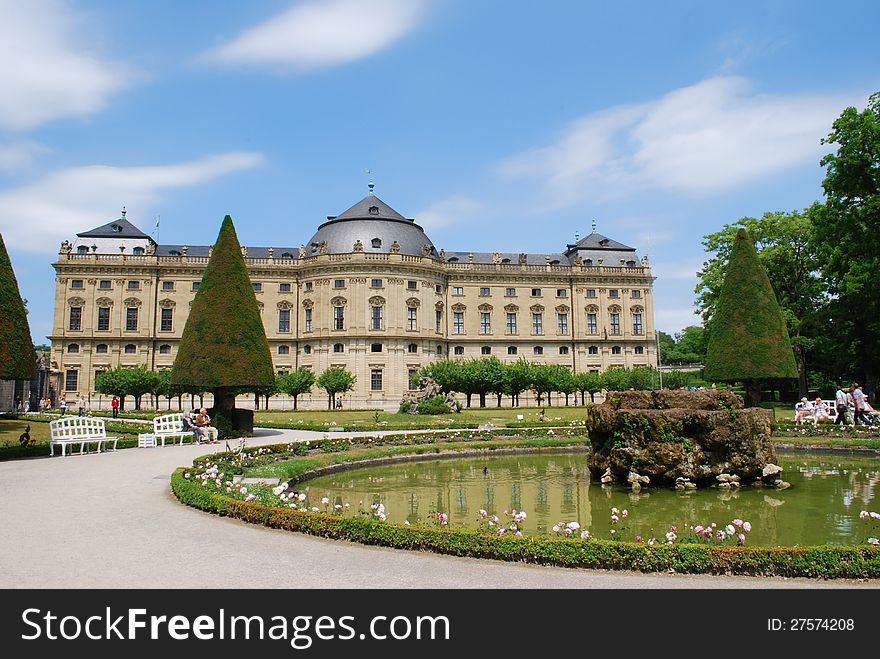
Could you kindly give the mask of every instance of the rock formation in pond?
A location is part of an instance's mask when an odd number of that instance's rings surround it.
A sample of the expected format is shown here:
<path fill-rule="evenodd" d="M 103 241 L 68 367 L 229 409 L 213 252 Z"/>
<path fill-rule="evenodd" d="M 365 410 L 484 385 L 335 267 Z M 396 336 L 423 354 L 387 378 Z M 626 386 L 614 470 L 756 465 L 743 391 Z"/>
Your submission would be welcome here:
<path fill-rule="evenodd" d="M 774 422 L 773 411 L 759 408 L 744 409 L 742 398 L 730 392 L 713 390 L 687 391 L 643 391 L 609 392 L 604 403 L 587 408 L 587 427 L 593 449 L 588 460 L 591 473 L 603 483 L 630 483 L 635 489 L 648 483 L 689 488 L 694 484 L 705 486 L 713 484 L 733 488 L 762 479 L 768 485 L 764 467 L 776 463 L 776 458 L 770 437 Z"/>

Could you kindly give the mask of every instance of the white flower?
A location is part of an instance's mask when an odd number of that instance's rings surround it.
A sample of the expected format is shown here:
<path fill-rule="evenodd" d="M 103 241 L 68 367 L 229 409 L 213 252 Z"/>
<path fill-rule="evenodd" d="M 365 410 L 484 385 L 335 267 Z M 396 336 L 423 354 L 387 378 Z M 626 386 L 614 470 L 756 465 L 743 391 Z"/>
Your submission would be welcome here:
<path fill-rule="evenodd" d="M 560 526 L 561 525 L 557 524 L 552 527 L 552 531 L 557 534 L 560 530 Z"/>
<path fill-rule="evenodd" d="M 580 529 L 580 525 L 577 521 L 572 521 L 567 524 L 567 527 L 573 531 Z"/>
<path fill-rule="evenodd" d="M 726 533 L 729 535 L 734 535 L 735 531 L 734 525 L 728 524 L 725 528 Z"/>
<path fill-rule="evenodd" d="M 588 530 L 585 530 L 580 533 L 581 540 L 582 539 L 588 539 L 590 535 Z"/>
<path fill-rule="evenodd" d="M 749 521 L 744 521 L 742 527 L 745 532 L 750 532 L 752 527 Z"/>
<path fill-rule="evenodd" d="M 330 501 L 328 497 L 324 497 L 321 499 L 321 503 L 325 505 L 328 504 L 329 504 Z"/>
<path fill-rule="evenodd" d="M 297 498 L 299 502 L 303 502 L 306 500 L 307 496 L 305 493 L 299 493 L 297 497 Z"/>
<path fill-rule="evenodd" d="M 873 545 L 880 545 L 880 539 L 872 537 L 867 539 L 868 544 Z"/>
<path fill-rule="evenodd" d="M 621 513 L 621 517 L 623 518 L 627 518 L 628 516 L 628 510 L 624 509 Z"/>

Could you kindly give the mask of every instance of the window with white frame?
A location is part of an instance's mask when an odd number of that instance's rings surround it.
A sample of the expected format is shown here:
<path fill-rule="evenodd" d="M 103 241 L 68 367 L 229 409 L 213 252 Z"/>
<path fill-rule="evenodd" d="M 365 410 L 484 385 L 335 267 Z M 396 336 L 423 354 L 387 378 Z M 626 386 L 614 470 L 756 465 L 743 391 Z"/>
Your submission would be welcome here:
<path fill-rule="evenodd" d="M 539 312 L 532 312 L 532 334 L 539 335 L 543 334 L 543 313 Z"/>
<path fill-rule="evenodd" d="M 480 312 L 480 334 L 491 334 L 491 312 Z"/>
<path fill-rule="evenodd" d="M 453 314 L 453 334 L 464 334 L 464 311 L 454 311 Z"/>

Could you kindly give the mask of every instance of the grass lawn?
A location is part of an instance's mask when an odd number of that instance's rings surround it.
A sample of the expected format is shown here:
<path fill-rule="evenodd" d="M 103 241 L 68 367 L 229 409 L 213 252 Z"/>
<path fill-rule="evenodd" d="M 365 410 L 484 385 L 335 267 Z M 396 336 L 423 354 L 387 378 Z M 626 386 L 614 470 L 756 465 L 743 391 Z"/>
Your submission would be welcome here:
<path fill-rule="evenodd" d="M 566 425 L 573 421 L 580 421 L 585 418 L 584 407 L 571 407 L 530 407 L 512 408 L 508 407 L 464 408 L 460 414 L 451 413 L 439 415 L 414 415 L 384 412 L 380 410 L 349 410 L 329 411 L 325 410 L 291 411 L 258 411 L 255 415 L 255 422 L 262 425 L 282 424 L 286 427 L 295 427 L 300 423 L 305 426 L 312 425 L 339 425 L 355 431 L 360 425 L 367 429 L 373 429 L 380 425 L 386 425 L 396 428 L 421 428 L 462 426 L 463 424 L 478 425 L 490 423 L 496 426 L 505 426 L 512 423 L 541 423 L 541 411 L 552 422 L 559 425 Z M 517 415 L 522 415 L 523 419 L 517 419 Z"/>
<path fill-rule="evenodd" d="M 13 446 L 17 447 L 20 445 L 19 440 L 19 436 L 24 432 L 26 427 L 30 424 L 30 429 L 29 433 L 32 440 L 39 444 L 48 444 L 49 440 L 49 424 L 44 422 L 37 422 L 25 419 L 0 419 L 0 447 Z"/>
<path fill-rule="evenodd" d="M 16 419 L 6 418 L 0 418 L 0 460 L 5 460 L 26 457 L 36 457 L 48 456 L 50 452 L 49 446 L 50 434 L 48 421 L 29 418 Z M 119 437 L 118 448 L 129 448 L 137 445 L 137 431 L 140 429 L 135 426 L 127 427 L 119 423 L 110 422 L 107 427 L 107 435 Z M 20 447 L 19 437 L 29 424 L 30 428 L 29 433 L 32 441 L 37 442 L 25 448 Z"/>

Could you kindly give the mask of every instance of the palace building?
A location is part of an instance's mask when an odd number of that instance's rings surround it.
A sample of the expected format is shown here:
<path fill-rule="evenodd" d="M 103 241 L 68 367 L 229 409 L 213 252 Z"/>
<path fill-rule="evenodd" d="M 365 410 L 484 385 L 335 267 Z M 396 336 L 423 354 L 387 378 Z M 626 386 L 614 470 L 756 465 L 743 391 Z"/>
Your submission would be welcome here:
<path fill-rule="evenodd" d="M 346 406 L 396 406 L 411 384 L 412 373 L 435 360 L 495 356 L 506 363 L 521 359 L 563 365 L 575 371 L 601 371 L 611 366 L 657 365 L 652 291 L 654 280 L 646 257 L 640 259 L 633 248 L 593 232 L 555 254 L 450 251 L 438 250 L 420 226 L 388 206 L 371 192 L 366 198 L 320 225 L 308 243 L 298 246 L 242 247 L 262 316 L 277 373 L 308 367 L 317 375 L 330 366 L 345 367 L 357 376 L 356 389 L 345 396 Z M 56 291 L 51 360 L 60 377 L 57 394 L 90 396 L 95 405 L 95 376 L 112 367 L 145 365 L 158 371 L 172 366 L 189 310 L 212 250 L 209 246 L 158 244 L 129 221 L 123 217 L 63 242 L 55 267 Z M 306 405 L 325 406 L 327 397 L 318 390 L 299 400 Z"/>

